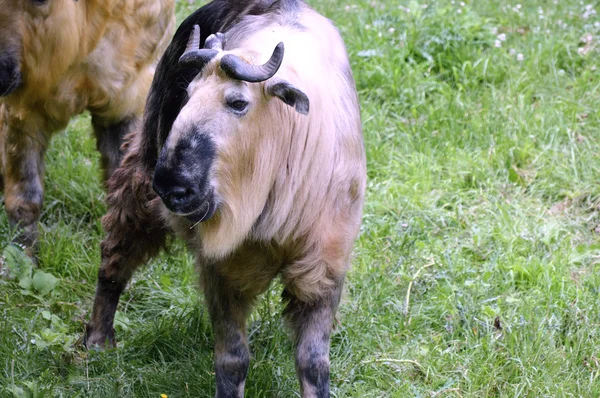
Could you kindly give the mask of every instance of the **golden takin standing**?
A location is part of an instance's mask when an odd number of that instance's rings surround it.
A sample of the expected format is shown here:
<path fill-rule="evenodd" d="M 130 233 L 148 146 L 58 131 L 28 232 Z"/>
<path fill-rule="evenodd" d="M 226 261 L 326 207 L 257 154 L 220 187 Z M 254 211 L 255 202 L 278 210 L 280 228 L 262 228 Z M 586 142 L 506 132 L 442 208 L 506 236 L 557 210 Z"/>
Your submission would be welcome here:
<path fill-rule="evenodd" d="M 257 298 L 277 278 L 284 286 L 285 317 L 293 333 L 297 374 L 302 398 L 330 397 L 330 336 L 354 242 L 359 232 L 366 184 L 366 163 L 357 93 L 344 42 L 333 24 L 300 0 L 214 0 L 195 12 L 182 23 L 160 62 L 148 97 L 143 125 L 126 139 L 128 145 L 123 160 L 108 182 L 108 210 L 102 221 L 106 234 L 101 246 L 101 261 L 94 304 L 84 341 L 87 347 L 114 345 L 113 322 L 119 299 L 135 269 L 159 252 L 172 230 L 185 239 L 194 253 L 214 334 L 214 368 L 217 398 L 242 398 L 250 359 L 246 321 Z"/>
<path fill-rule="evenodd" d="M 175 25 L 174 0 L 0 0 L 0 158 L 5 207 L 11 227 L 20 229 L 19 241 L 31 250 L 37 239 L 37 227 L 43 200 L 44 155 L 52 135 L 66 127 L 71 117 L 87 110 L 91 113 L 93 126 L 106 180 L 117 167 L 120 159 L 120 145 L 123 136 L 134 129 L 140 119 L 157 61 L 169 43 Z"/>

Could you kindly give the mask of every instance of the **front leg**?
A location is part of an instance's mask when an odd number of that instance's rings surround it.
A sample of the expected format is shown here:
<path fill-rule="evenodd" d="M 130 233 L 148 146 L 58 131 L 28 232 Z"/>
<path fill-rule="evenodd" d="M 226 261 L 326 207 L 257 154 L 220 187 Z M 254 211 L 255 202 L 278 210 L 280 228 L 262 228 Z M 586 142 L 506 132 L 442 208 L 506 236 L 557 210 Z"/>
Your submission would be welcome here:
<path fill-rule="evenodd" d="M 43 188 L 44 157 L 49 137 L 40 132 L 31 134 L 5 125 L 2 132 L 2 146 L 4 161 L 4 203 L 11 228 L 19 229 L 19 234 L 15 240 L 25 246 L 27 254 L 33 258 L 38 235 L 38 226 L 43 200 L 44 186 Z"/>
<path fill-rule="evenodd" d="M 240 398 L 244 396 L 244 387 L 248 369 L 250 357 L 245 327 L 245 323 L 250 311 L 255 294 L 245 294 L 229 284 L 227 280 L 219 274 L 215 265 L 200 265 L 202 277 L 202 284 L 211 319 L 215 342 L 214 354 L 216 382 L 216 398 Z"/>
<path fill-rule="evenodd" d="M 139 119 L 137 116 L 124 117 L 118 120 L 107 119 L 97 115 L 92 115 L 92 124 L 97 142 L 97 148 L 101 155 L 101 164 L 103 172 L 103 181 L 107 182 L 110 177 L 118 167 L 123 154 L 121 146 L 123 142 L 124 137 L 135 130 L 138 125 Z"/>
<path fill-rule="evenodd" d="M 293 332 L 295 346 L 296 368 L 301 388 L 301 397 L 306 398 L 325 398 L 330 396 L 329 390 L 330 382 L 330 365 L 329 358 L 330 336 L 343 285 L 343 278 L 340 278 L 332 289 L 327 291 L 323 296 L 312 301 L 301 301 L 290 292 L 296 289 L 285 289 L 283 293 L 284 301 L 288 301 L 284 313 Z"/>

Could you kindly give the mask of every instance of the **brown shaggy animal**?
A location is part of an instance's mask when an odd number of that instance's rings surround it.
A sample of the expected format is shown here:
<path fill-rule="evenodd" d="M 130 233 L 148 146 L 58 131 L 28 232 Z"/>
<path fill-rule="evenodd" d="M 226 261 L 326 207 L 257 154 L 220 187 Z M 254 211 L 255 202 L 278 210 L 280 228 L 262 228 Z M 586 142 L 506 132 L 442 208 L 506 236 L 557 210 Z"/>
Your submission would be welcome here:
<path fill-rule="evenodd" d="M 89 109 L 106 180 L 119 164 L 122 137 L 134 129 L 142 113 L 146 95 L 150 86 L 156 62 L 166 47 L 174 29 L 174 0 L 0 0 L 0 154 L 5 206 L 11 226 L 22 228 L 21 242 L 31 248 L 37 238 L 37 226 L 43 199 L 44 155 L 53 133 L 65 128 L 71 117 Z"/>
<path fill-rule="evenodd" d="M 329 397 L 329 346 L 331 330 L 361 219 L 366 179 L 366 168 L 357 95 L 344 44 L 332 23 L 298 0 L 218 1 L 209 3 L 183 22 L 158 66 L 147 103 L 143 128 L 127 138 L 128 146 L 122 163 L 109 181 L 108 212 L 102 220 L 107 235 L 102 243 L 102 257 L 92 316 L 84 339 L 86 346 L 114 345 L 113 320 L 120 296 L 135 269 L 161 250 L 168 232 L 175 231 L 195 253 L 215 338 L 216 397 L 242 397 L 250 358 L 245 323 L 256 299 L 278 275 L 284 288 L 285 316 L 293 332 L 296 354 L 296 366 L 303 397 Z M 222 30 L 201 41 L 200 32 L 204 35 Z"/>

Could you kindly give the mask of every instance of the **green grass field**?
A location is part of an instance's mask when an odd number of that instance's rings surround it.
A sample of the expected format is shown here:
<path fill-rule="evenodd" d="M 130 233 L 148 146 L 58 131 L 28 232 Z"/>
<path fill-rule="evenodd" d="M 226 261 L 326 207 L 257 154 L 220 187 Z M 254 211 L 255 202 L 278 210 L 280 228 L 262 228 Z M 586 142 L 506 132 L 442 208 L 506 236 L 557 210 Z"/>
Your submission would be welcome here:
<path fill-rule="evenodd" d="M 600 397 L 600 74 L 600 20 L 593 5 L 573 0 L 522 1 L 521 5 L 493 1 L 432 1 L 422 5 L 414 1 L 312 1 L 313 6 L 336 22 L 348 46 L 361 101 L 369 180 L 363 225 L 331 349 L 332 395 L 339 397 Z M 9 245 L 12 237 L 4 212 L 0 213 L 0 244 L 5 256 L 0 279 L 0 397 L 208 397 L 214 396 L 210 324 L 196 285 L 193 260 L 180 241 L 136 275 L 121 301 L 117 318 L 118 350 L 85 353 L 76 343 L 90 314 L 99 259 L 100 218 L 105 211 L 98 162 L 88 116 L 81 116 L 54 140 L 47 156 L 46 193 L 38 268 L 31 270 L 18 248 Z M 291 345 L 280 317 L 279 287 L 276 283 L 261 300 L 248 325 L 252 356 L 246 397 L 299 397 Z M 185 0 L 178 7 L 179 21 L 198 6 Z"/>

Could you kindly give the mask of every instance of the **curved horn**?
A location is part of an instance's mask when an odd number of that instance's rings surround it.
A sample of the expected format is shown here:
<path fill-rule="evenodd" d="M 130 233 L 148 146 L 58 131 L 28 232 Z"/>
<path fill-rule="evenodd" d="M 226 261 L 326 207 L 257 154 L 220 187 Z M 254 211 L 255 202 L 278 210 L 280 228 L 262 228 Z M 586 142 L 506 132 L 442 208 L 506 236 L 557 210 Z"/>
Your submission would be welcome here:
<path fill-rule="evenodd" d="M 200 39 L 200 29 L 198 25 L 195 25 L 189 39 L 184 53 L 179 59 L 178 63 L 181 67 L 188 68 L 194 68 L 201 69 L 217 55 L 218 51 L 213 49 L 199 49 Z"/>
<path fill-rule="evenodd" d="M 256 83 L 264 81 L 274 76 L 280 67 L 283 60 L 284 50 L 284 45 L 281 41 L 276 47 L 270 59 L 264 65 L 253 65 L 249 64 L 236 55 L 228 54 L 222 57 L 220 65 L 221 68 L 229 77 L 244 81 Z"/>

